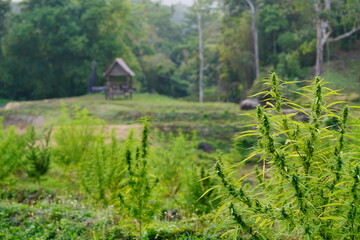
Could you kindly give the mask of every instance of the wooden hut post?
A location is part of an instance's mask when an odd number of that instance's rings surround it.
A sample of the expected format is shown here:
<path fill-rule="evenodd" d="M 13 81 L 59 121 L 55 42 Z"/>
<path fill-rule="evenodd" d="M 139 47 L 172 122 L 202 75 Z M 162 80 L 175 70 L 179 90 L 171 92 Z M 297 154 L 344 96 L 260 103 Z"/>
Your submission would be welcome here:
<path fill-rule="evenodd" d="M 132 92 L 133 94 L 132 89 L 132 77 L 128 77 L 130 78 L 129 83 L 130 99 L 132 99 Z"/>
<path fill-rule="evenodd" d="M 105 99 L 108 100 L 110 96 L 110 86 L 109 77 L 106 77 L 106 86 L 105 95 Z"/>

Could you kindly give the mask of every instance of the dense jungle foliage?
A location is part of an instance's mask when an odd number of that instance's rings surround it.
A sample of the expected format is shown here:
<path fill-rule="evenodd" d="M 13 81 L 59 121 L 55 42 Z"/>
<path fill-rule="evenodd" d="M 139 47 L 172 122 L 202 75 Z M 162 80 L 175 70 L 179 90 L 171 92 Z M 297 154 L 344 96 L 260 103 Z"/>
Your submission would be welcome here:
<path fill-rule="evenodd" d="M 198 0 L 191 7 L 180 4 L 170 6 L 148 0 L 28 0 L 13 2 L 6 0 L 0 0 L 0 68 L 1 98 L 20 100 L 74 96 L 86 93 L 88 80 L 91 70 L 91 64 L 95 59 L 98 65 L 97 86 L 104 85 L 102 74 L 116 57 L 122 57 L 136 73 L 137 91 L 155 92 L 161 94 L 176 97 L 192 96 L 195 100 L 199 90 L 199 26 L 202 30 L 203 82 L 205 100 L 238 101 L 257 91 L 259 86 L 253 84 L 257 77 L 257 70 L 263 77 L 275 70 L 283 78 L 297 80 L 313 77 L 317 54 L 317 40 L 323 41 L 321 48 L 324 62 L 339 59 L 341 53 L 359 50 L 358 41 L 360 34 L 357 30 L 360 22 L 360 2 L 356 0 L 351 1 L 339 0 L 328 1 L 312 0 L 297 1 L 279 0 L 251 0 L 255 7 L 256 32 L 258 36 L 259 62 L 260 69 L 256 70 L 251 9 L 247 0 Z M 317 36 L 317 22 L 322 22 L 326 36 Z M 352 33 L 338 41 L 333 40 L 347 33 Z M 331 67 L 325 70 L 325 74 L 331 74 Z M 356 77 L 349 76 L 348 81 Z M 316 3 L 320 9 L 315 8 Z"/>

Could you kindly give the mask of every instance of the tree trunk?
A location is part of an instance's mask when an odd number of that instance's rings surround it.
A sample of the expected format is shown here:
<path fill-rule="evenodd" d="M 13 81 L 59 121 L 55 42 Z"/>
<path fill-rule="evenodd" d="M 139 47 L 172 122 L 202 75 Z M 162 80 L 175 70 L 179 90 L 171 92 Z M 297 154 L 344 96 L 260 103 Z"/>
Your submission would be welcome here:
<path fill-rule="evenodd" d="M 323 67 L 323 52 L 324 46 L 322 42 L 323 42 L 323 30 L 321 26 L 322 25 L 322 21 L 319 20 L 316 27 L 317 32 L 317 36 L 316 53 L 316 61 L 315 74 L 316 76 L 320 76 L 322 75 Z"/>
<path fill-rule="evenodd" d="M 334 38 L 330 38 L 330 36 L 332 32 L 332 30 L 329 24 L 328 20 L 319 18 L 316 21 L 317 42 L 316 47 L 316 61 L 315 72 L 316 76 L 321 76 L 323 72 L 323 61 L 324 47 L 326 43 L 328 43 L 338 41 L 347 37 L 351 35 L 357 31 L 360 30 L 360 26 L 355 26 L 352 30 L 345 33 Z M 322 10 L 320 6 L 321 5 L 321 1 L 317 0 L 314 5 L 315 10 L 318 14 L 319 16 L 321 11 L 331 11 L 331 0 L 325 0 L 324 3 L 324 7 Z"/>
<path fill-rule="evenodd" d="M 253 0 L 246 0 L 251 9 L 252 25 L 252 33 L 254 44 L 255 65 L 255 72 L 256 78 L 259 78 L 260 73 L 259 60 L 258 40 L 258 35 L 256 17 L 256 10 L 255 6 L 252 1 Z"/>
<path fill-rule="evenodd" d="M 331 30 L 328 21 L 317 17 L 316 22 L 317 43 L 316 46 L 316 58 L 315 75 L 317 76 L 321 76 L 323 71 L 323 62 L 324 46 L 328 39 L 332 31 Z M 325 4 L 324 9 L 321 9 L 320 4 L 321 6 L 321 1 L 317 0 L 314 5 L 315 11 L 320 15 L 319 13 L 324 10 L 326 11 L 330 11 L 331 9 L 331 0 L 325 0 Z"/>
<path fill-rule="evenodd" d="M 202 23 L 201 14 L 199 11 L 197 14 L 198 30 L 199 38 L 198 36 L 199 46 L 199 65 L 200 63 L 199 70 L 199 102 L 201 102 L 201 104 L 204 100 L 203 93 L 203 78 L 204 64 L 203 45 L 203 40 Z"/>
<path fill-rule="evenodd" d="M 96 62 L 97 61 L 93 60 L 91 73 L 89 77 L 88 86 L 88 93 L 92 93 L 93 91 L 93 87 L 95 86 L 96 82 Z"/>

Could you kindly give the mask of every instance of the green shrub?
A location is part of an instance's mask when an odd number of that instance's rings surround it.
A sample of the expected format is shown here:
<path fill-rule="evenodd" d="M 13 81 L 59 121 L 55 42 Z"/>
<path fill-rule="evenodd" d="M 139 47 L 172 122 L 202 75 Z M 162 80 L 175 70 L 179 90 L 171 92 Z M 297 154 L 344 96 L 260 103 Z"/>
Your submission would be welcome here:
<path fill-rule="evenodd" d="M 59 118 L 59 123 L 57 128 L 55 128 L 54 135 L 56 143 L 56 147 L 54 150 L 54 157 L 58 163 L 60 163 L 66 166 L 79 163 L 83 161 L 87 150 L 91 148 L 91 144 L 96 138 L 96 136 L 102 134 L 102 127 L 105 123 L 104 121 L 95 117 L 91 116 L 87 109 L 81 109 L 76 106 L 72 109 L 66 108 L 65 107 L 62 109 L 62 113 Z"/>
<path fill-rule="evenodd" d="M 318 76 L 310 86 L 303 88 L 299 94 L 306 96 L 311 100 L 311 104 L 300 106 L 283 98 L 281 89 L 287 85 L 274 74 L 264 82 L 270 86 L 270 91 L 265 93 L 269 96 L 267 107 L 259 107 L 251 114 L 257 122 L 257 129 L 242 133 L 239 137 L 255 134 L 260 138 L 255 149 L 243 162 L 226 168 L 220 159 L 216 165 L 216 174 L 221 182 L 224 196 L 224 206 L 228 207 L 234 229 L 229 230 L 236 238 L 251 239 L 358 239 L 360 231 L 360 207 L 359 188 L 360 168 L 358 160 L 358 147 L 350 141 L 351 130 L 357 126 L 350 126 L 350 118 L 349 107 L 345 106 L 342 111 L 334 109 L 335 103 L 326 104 L 325 100 L 332 97 L 337 93 L 323 86 L 323 82 Z M 257 179 L 257 184 L 245 180 L 250 177 L 246 176 L 236 180 L 228 172 L 255 156 L 259 156 L 264 166 L 262 171 L 254 171 L 251 175 Z M 309 122 L 301 122 L 295 118 L 294 114 L 286 115 L 282 113 L 284 107 L 294 109 L 301 112 L 309 117 Z M 325 123 L 328 117 L 337 118 L 338 127 L 334 128 Z"/>
<path fill-rule="evenodd" d="M 133 137 L 133 132 L 131 132 L 126 142 L 126 147 L 124 153 L 124 157 L 126 168 L 126 174 L 119 185 L 118 200 L 118 206 L 122 207 L 122 209 L 126 210 L 129 216 L 135 218 L 139 226 L 139 234 L 141 239 L 144 225 L 151 220 L 157 209 L 156 206 L 156 200 L 152 198 L 153 190 L 158 180 L 149 174 L 148 157 L 149 159 L 149 142 L 150 124 L 148 121 L 147 117 L 142 118 L 143 126 L 140 142 L 136 142 Z"/>
<path fill-rule="evenodd" d="M 54 203 L 51 203 L 47 202 L 39 202 L 34 205 L 29 205 L 13 203 L 2 203 L 0 207 L 0 239 L 56 239 L 60 240 L 69 239 L 134 239 L 118 227 L 114 228 L 113 216 L 100 209 L 93 209 L 88 206 L 84 208 L 83 204 L 75 201 Z"/>
<path fill-rule="evenodd" d="M 95 200 L 101 201 L 105 204 L 107 204 L 113 199 L 116 194 L 119 178 L 125 164 L 120 161 L 121 153 L 120 144 L 114 135 L 110 138 L 110 143 L 106 143 L 107 138 L 99 136 L 91 143 L 91 148 L 87 150 L 84 156 L 84 160 L 80 163 L 79 172 L 79 176 L 82 186 L 87 194 L 88 194 Z"/>
<path fill-rule="evenodd" d="M 27 168 L 25 169 L 30 178 L 34 178 L 38 183 L 41 177 L 48 172 L 49 168 L 51 155 L 50 146 L 50 142 L 51 130 L 46 133 L 44 140 L 39 140 L 36 134 L 35 130 L 33 126 L 28 129 L 27 134 L 27 146 L 25 156 Z"/>
<path fill-rule="evenodd" d="M 283 76 L 293 80 L 301 78 L 304 75 L 301 68 L 298 54 L 295 51 L 294 53 L 286 54 L 283 53 L 279 55 L 279 61 L 277 65 L 277 71 Z"/>
<path fill-rule="evenodd" d="M 200 214 L 208 212 L 213 209 L 212 202 L 213 196 L 209 194 L 200 199 L 202 195 L 212 184 L 212 179 L 200 180 L 208 176 L 207 171 L 210 167 L 212 163 L 211 157 L 198 149 L 200 141 L 195 132 L 191 135 L 187 135 L 179 131 L 176 135 L 171 133 L 167 135 L 159 133 L 155 141 L 157 144 L 152 147 L 152 163 L 155 173 L 159 180 L 158 184 L 161 191 L 158 193 L 164 201 L 163 208 L 164 211 L 171 210 L 175 210 L 182 215 L 187 214 L 199 213 Z M 181 207 L 182 212 L 179 211 Z"/>
<path fill-rule="evenodd" d="M 12 127 L 8 129 L 3 129 L 2 124 L 2 118 L 0 121 L 0 181 L 4 180 L 7 177 L 13 173 L 15 169 L 20 169 L 21 162 L 24 155 L 25 148 L 27 143 L 25 138 L 16 132 L 16 128 Z"/>

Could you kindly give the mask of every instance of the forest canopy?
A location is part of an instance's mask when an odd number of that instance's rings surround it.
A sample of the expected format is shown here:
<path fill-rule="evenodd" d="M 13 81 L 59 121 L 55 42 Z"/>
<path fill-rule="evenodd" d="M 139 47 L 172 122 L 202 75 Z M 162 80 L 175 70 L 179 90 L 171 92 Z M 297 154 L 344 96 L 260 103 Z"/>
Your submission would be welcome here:
<path fill-rule="evenodd" d="M 98 66 L 97 85 L 104 85 L 105 78 L 101 75 L 116 57 L 122 57 L 136 73 L 136 90 L 166 95 L 174 97 L 189 97 L 196 100 L 199 94 L 205 95 L 205 100 L 238 101 L 245 98 L 257 90 L 256 79 L 276 70 L 286 80 L 298 80 L 323 74 L 323 64 L 335 57 L 338 51 L 357 51 L 360 23 L 360 0 L 311 0 L 299 1 L 277 0 L 196 0 L 192 7 L 179 4 L 170 6 L 148 0 L 28 0 L 14 3 L 8 0 L 0 0 L 0 98 L 20 100 L 65 97 L 85 94 L 93 60 Z"/>

